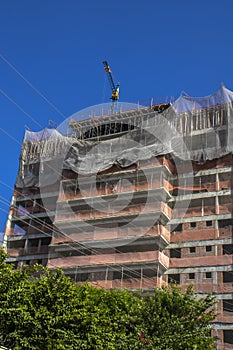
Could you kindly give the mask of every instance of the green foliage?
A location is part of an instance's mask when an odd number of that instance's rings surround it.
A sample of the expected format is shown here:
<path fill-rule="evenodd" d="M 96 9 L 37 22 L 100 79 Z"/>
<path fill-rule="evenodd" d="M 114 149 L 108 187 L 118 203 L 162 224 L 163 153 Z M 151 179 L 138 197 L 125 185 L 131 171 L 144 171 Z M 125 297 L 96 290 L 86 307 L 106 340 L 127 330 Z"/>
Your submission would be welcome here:
<path fill-rule="evenodd" d="M 53 272 L 39 265 L 20 271 L 5 263 L 5 254 L 0 250 L 0 344 L 15 350 L 46 350 L 80 350 L 165 350 L 180 349 L 185 350 L 213 349 L 213 339 L 210 335 L 210 323 L 214 317 L 214 300 L 210 296 L 198 299 L 194 297 L 192 287 L 188 288 L 182 295 L 178 287 L 156 289 L 153 296 L 142 297 L 138 294 L 125 290 L 112 290 L 108 291 L 85 284 L 77 286 L 59 270 Z"/>
<path fill-rule="evenodd" d="M 198 299 L 194 297 L 193 286 L 189 286 L 184 294 L 180 294 L 180 289 L 174 285 L 170 290 L 166 288 L 156 289 L 153 297 L 149 297 L 143 300 L 144 305 L 143 310 L 142 317 L 144 321 L 145 333 L 146 337 L 151 340 L 152 345 L 149 349 L 166 350 L 170 350 L 174 349 L 181 350 L 204 349 L 206 350 L 213 349 L 213 340 L 210 336 L 210 329 L 208 325 L 214 318 L 215 311 L 213 308 L 214 302 L 214 298 L 210 296 Z"/>

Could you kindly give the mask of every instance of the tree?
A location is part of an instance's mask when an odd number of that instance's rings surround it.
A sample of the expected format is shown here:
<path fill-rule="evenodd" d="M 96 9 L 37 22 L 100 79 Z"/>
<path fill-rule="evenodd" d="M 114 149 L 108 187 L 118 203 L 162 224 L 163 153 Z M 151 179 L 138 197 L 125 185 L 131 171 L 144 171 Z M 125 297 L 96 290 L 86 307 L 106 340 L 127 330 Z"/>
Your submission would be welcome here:
<path fill-rule="evenodd" d="M 145 338 L 149 339 L 151 344 L 151 349 L 163 350 L 170 350 L 175 349 L 180 350 L 207 349 L 213 349 L 213 339 L 211 333 L 210 323 L 215 317 L 215 311 L 213 307 L 214 303 L 214 298 L 209 295 L 198 299 L 194 295 L 193 287 L 189 286 L 183 295 L 177 285 L 173 285 L 171 289 L 165 287 L 161 289 L 156 289 L 153 296 L 150 296 L 143 300 L 143 308 L 142 317 L 144 324 L 144 332 Z"/>
<path fill-rule="evenodd" d="M 192 289 L 188 288 L 182 295 L 178 287 L 155 289 L 153 296 L 141 297 L 140 293 L 134 293 L 127 290 L 112 290 L 108 291 L 85 284 L 78 286 L 74 283 L 60 270 L 53 272 L 39 265 L 20 271 L 5 263 L 5 254 L 0 251 L 0 344 L 15 350 L 43 349 L 54 350 L 62 349 L 71 350 L 142 350 L 197 349 L 213 349 L 213 339 L 210 335 L 210 323 L 214 317 L 214 300 L 210 296 L 198 299 L 195 298 Z"/>

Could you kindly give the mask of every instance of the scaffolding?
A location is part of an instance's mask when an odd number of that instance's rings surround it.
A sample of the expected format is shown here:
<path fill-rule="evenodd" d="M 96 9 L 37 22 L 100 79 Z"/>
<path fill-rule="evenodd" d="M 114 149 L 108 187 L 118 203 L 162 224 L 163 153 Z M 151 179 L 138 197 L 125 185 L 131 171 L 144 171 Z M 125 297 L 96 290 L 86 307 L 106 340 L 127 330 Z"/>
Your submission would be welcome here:
<path fill-rule="evenodd" d="M 176 281 L 183 291 L 188 284 L 193 283 L 195 292 L 200 294 L 213 293 L 219 298 L 219 314 L 215 321 L 217 332 L 222 336 L 222 323 L 226 330 L 233 328 L 231 319 L 232 311 L 224 310 L 225 300 L 232 300 L 233 288 L 232 204 L 233 130 L 233 92 L 222 86 L 216 93 L 205 98 L 194 98 L 184 95 L 173 103 L 152 104 L 148 107 L 129 104 L 115 104 L 115 111 L 110 104 L 95 106 L 74 115 L 57 129 L 46 129 L 37 133 L 26 131 L 22 147 L 19 170 L 5 234 L 10 262 L 21 268 L 26 264 L 42 263 L 52 268 L 60 267 L 79 284 L 87 280 L 94 285 L 106 288 L 126 288 L 150 291 L 155 287 Z"/>

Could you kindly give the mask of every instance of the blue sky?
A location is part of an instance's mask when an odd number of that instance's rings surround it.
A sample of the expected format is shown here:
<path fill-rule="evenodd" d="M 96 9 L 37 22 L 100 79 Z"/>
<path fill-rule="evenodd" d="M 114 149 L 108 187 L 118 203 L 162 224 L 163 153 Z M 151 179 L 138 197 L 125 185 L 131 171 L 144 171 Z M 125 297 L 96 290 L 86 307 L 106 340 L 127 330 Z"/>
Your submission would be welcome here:
<path fill-rule="evenodd" d="M 102 64 L 103 59 L 109 60 L 115 79 L 121 83 L 121 101 L 128 102 L 142 101 L 159 96 L 178 97 L 183 89 L 193 96 L 203 96 L 213 93 L 223 81 L 228 88 L 233 90 L 233 29 L 232 22 L 233 4 L 232 0 L 197 0 L 193 1 L 175 0 L 151 0 L 85 1 L 55 1 L 1 0 L 0 5 L 0 53 L 12 64 L 67 117 L 83 108 L 100 103 L 109 101 L 110 94 Z M 60 124 L 64 119 L 30 87 L 0 58 L 0 140 L 1 144 L 0 151 L 1 164 L 0 181 L 0 195 L 10 201 L 17 172 L 20 148 L 26 125 L 33 131 L 48 126 L 50 118 Z M 2 93 L 6 94 L 26 111 L 37 123 L 24 114 L 10 101 Z M 6 214 L 0 211 L 0 231 L 4 230 Z M 8 210 L 7 205 L 0 202 L 0 209 Z M 3 186 L 1 182 L 6 183 L 9 187 Z"/>

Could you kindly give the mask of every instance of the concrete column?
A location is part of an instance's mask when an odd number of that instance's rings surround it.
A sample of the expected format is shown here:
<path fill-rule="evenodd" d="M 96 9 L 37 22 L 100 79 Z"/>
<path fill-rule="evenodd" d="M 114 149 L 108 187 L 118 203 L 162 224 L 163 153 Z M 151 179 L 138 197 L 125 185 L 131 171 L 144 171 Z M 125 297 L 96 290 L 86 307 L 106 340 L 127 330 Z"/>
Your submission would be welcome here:
<path fill-rule="evenodd" d="M 15 194 L 12 196 L 10 208 L 8 215 L 8 218 L 7 218 L 5 231 L 3 239 L 2 247 L 6 250 L 7 248 L 7 236 L 10 235 L 12 230 L 14 226 L 14 223 L 12 223 L 12 217 L 14 212 L 14 208 L 16 203 L 16 198 Z"/>
<path fill-rule="evenodd" d="M 38 243 L 38 247 L 37 251 L 40 252 L 41 244 L 41 239 L 39 239 Z"/>
<path fill-rule="evenodd" d="M 216 191 L 220 191 L 220 189 L 219 176 L 218 169 L 216 169 L 217 173 L 216 171 Z"/>
<path fill-rule="evenodd" d="M 218 191 L 220 190 L 219 177 L 218 171 L 217 169 L 216 176 L 216 191 L 217 191 L 215 199 L 215 205 L 216 209 L 215 210 L 216 214 L 219 214 L 219 202 Z"/>

